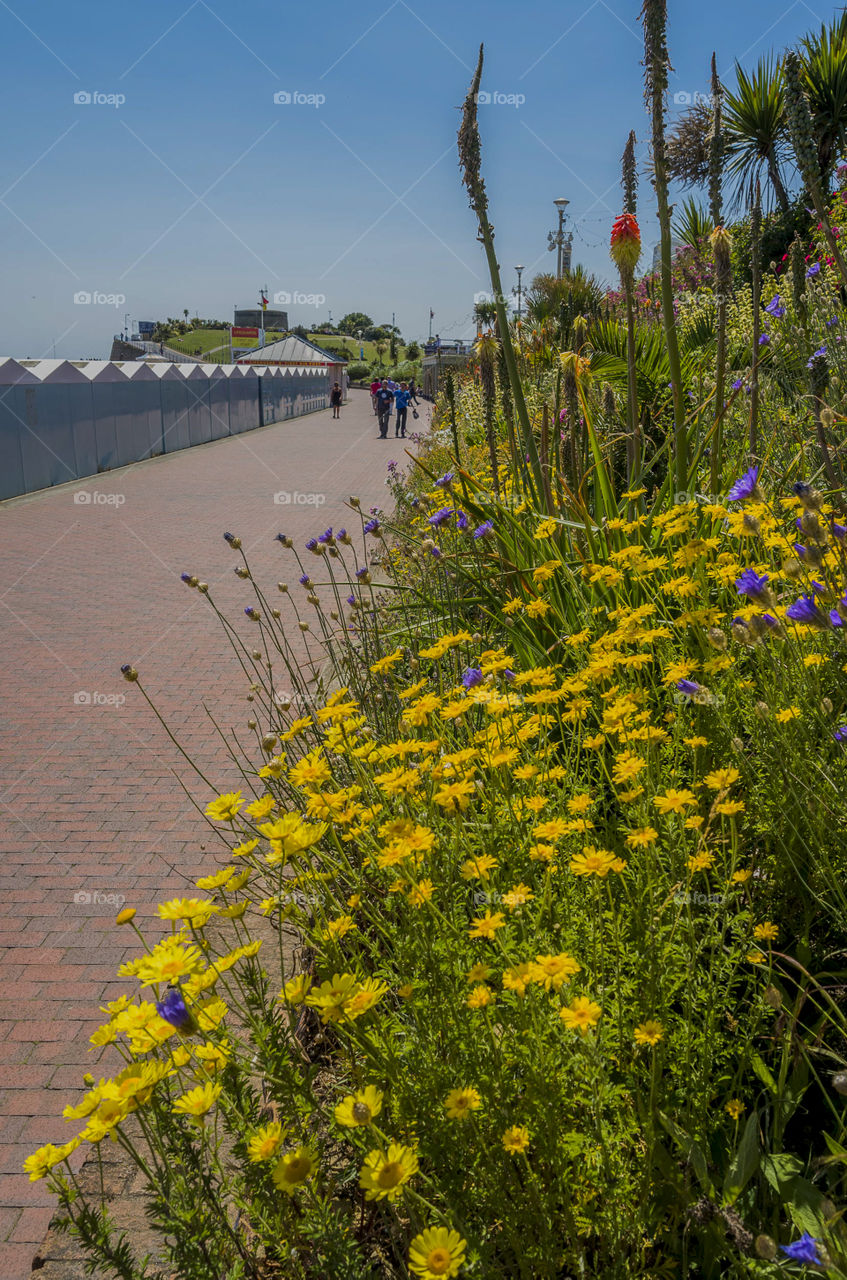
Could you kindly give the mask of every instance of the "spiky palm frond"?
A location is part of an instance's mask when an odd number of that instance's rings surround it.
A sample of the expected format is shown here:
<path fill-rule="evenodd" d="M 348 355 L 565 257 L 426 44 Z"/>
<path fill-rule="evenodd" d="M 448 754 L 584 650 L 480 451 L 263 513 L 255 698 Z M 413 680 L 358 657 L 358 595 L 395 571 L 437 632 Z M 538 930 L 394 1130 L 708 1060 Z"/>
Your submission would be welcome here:
<path fill-rule="evenodd" d="M 761 180 L 764 169 L 772 192 L 781 207 L 787 212 L 789 203 L 782 172 L 786 162 L 788 140 L 783 79 L 781 63 L 769 55 L 760 59 L 754 71 L 750 75 L 736 62 L 736 89 L 725 88 L 724 116 L 728 145 L 729 173 L 736 181 L 734 201 L 736 205 L 750 206 L 757 179 Z"/>
<path fill-rule="evenodd" d="M 712 109 L 708 102 L 700 100 L 679 116 L 668 135 L 666 143 L 668 174 L 671 179 L 686 188 L 705 185 L 708 179 L 710 155 L 710 137 L 712 125 Z"/>
<path fill-rule="evenodd" d="M 843 12 L 830 26 L 822 25 L 819 33 L 806 36 L 801 45 L 805 86 L 813 118 L 822 186 L 826 187 L 836 160 L 847 139 L 847 13 Z"/>
<path fill-rule="evenodd" d="M 696 202 L 693 198 L 689 197 L 684 203 L 681 212 L 673 223 L 673 231 L 675 236 L 682 244 L 691 248 L 699 255 L 702 251 L 707 238 L 715 228 L 710 216 L 704 208 Z"/>

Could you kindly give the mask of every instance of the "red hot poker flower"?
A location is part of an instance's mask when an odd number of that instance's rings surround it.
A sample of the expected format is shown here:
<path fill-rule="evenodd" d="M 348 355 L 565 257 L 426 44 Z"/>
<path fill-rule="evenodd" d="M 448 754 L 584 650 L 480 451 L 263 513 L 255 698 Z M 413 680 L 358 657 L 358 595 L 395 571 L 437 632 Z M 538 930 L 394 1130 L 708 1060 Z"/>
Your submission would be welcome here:
<path fill-rule="evenodd" d="M 638 224 L 634 215 L 627 213 L 622 213 L 615 221 L 612 229 L 610 249 L 611 257 L 619 268 L 623 271 L 633 271 L 641 255 L 641 236 Z"/>

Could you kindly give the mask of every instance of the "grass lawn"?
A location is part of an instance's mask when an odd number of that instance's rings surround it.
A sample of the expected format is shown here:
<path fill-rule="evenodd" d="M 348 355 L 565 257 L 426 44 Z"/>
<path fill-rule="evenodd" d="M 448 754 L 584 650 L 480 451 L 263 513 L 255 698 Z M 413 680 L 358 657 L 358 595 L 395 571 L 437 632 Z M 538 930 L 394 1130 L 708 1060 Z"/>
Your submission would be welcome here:
<path fill-rule="evenodd" d="M 171 339 L 165 344 L 172 349 L 186 354 L 207 357 L 214 362 L 222 363 L 229 359 L 229 331 L 214 329 L 198 329 L 181 337 Z M 370 363 L 377 359 L 376 342 L 365 341 L 360 344 L 357 339 L 331 334 L 310 334 L 308 340 L 328 351 L 346 356 L 351 362 L 359 360 L 360 349 L 364 349 L 364 360 Z M 268 330 L 266 334 L 266 343 L 274 342 L 285 336 L 282 332 Z M 405 347 L 401 343 L 398 347 L 398 364 L 405 359 Z M 383 359 L 386 366 L 391 364 L 389 351 L 385 350 Z"/>

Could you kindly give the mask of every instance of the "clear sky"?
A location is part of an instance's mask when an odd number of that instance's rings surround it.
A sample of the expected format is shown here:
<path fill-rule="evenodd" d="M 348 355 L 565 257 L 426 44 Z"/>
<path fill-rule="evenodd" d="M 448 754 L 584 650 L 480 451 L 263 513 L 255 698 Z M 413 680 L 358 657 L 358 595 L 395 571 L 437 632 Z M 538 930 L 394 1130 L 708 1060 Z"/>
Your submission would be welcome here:
<path fill-rule="evenodd" d="M 555 264 L 545 241 L 556 220 L 553 198 L 568 197 L 575 261 L 611 280 L 607 236 L 619 206 L 619 160 L 629 129 L 636 128 L 642 159 L 646 155 L 638 0 L 439 0 L 226 4 L 221 0 L 152 0 L 120 7 L 112 0 L 0 0 L 0 38 L 5 55 L 0 100 L 4 124 L 0 184 L 0 224 L 4 254 L 0 355 L 103 357 L 128 312 L 132 322 L 189 312 L 231 320 L 233 307 L 255 305 L 260 285 L 301 298 L 287 307 L 291 325 L 363 309 L 379 323 L 395 317 L 405 336 L 425 337 L 432 307 L 441 336 L 469 336 L 474 295 L 488 286 L 483 257 L 458 173 L 454 138 L 479 41 L 486 42 L 485 90 L 507 100 L 480 107 L 485 169 L 504 284 L 515 284 L 514 264 L 525 265 L 524 281 Z M 786 45 L 833 15 L 837 7 L 789 0 L 669 0 L 672 95 L 706 91 L 713 47 L 722 73 Z M 648 247 L 657 239 L 648 181 L 642 179 L 642 231 Z M 74 302 L 79 293 L 100 301 Z"/>

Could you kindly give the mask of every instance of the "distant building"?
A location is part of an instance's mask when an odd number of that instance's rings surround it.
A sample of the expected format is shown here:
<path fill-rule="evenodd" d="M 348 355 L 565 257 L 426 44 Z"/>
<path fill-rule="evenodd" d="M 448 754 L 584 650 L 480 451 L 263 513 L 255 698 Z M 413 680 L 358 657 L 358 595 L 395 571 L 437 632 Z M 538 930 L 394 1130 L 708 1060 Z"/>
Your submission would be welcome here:
<path fill-rule="evenodd" d="M 288 330 L 288 319 L 287 312 L 270 308 L 263 312 L 260 308 L 254 309 L 234 310 L 234 327 L 257 328 L 279 332 Z"/>
<path fill-rule="evenodd" d="M 656 271 L 660 268 L 661 262 L 661 241 L 654 246 L 652 258 L 652 270 Z M 683 242 L 673 235 L 671 242 L 672 259 L 679 250 L 685 247 Z"/>

